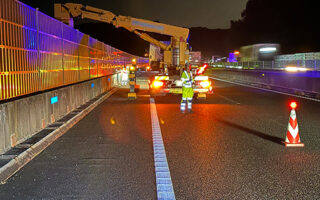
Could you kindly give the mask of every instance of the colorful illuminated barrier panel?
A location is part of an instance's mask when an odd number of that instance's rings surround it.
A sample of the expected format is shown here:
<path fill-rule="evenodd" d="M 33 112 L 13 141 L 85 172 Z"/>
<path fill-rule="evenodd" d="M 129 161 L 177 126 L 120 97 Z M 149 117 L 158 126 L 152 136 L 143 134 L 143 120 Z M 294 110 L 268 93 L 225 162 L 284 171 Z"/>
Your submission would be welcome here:
<path fill-rule="evenodd" d="M 103 43 L 66 25 L 59 21 L 46 15 L 35 9 L 15 0 L 0 0 L 0 100 L 7 99 L 36 92 L 58 87 L 104 76 L 114 73 L 116 68 L 122 67 L 127 64 L 131 63 L 131 59 L 136 56 L 126 53 Z M 145 63 L 149 61 L 144 58 L 138 58 L 138 62 Z"/>

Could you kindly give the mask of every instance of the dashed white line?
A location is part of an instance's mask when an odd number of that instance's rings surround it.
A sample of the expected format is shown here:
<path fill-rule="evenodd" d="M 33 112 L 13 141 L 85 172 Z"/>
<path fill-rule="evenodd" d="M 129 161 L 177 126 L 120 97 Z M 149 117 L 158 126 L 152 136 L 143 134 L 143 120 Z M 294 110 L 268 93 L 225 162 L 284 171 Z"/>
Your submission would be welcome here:
<path fill-rule="evenodd" d="M 158 200 L 175 200 L 175 196 L 173 187 L 171 177 L 167 160 L 160 127 L 154 98 L 150 98 L 150 109 L 151 113 L 152 131 L 153 146 L 154 154 L 154 159 L 156 179 L 157 192 L 157 196 Z"/>

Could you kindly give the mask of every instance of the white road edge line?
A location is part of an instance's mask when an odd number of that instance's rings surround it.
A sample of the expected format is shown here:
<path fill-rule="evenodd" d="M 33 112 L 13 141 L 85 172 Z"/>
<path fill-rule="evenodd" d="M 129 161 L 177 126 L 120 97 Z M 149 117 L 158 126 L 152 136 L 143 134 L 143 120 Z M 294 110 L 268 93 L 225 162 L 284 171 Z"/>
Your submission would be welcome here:
<path fill-rule="evenodd" d="M 256 86 L 251 86 L 239 83 L 229 81 L 217 78 L 211 77 L 209 78 L 220 81 L 227 82 L 232 84 L 239 85 L 243 86 L 257 89 L 271 92 L 285 95 L 290 96 L 291 96 L 304 99 L 310 100 L 318 102 L 320 102 L 320 100 L 319 99 L 315 99 L 307 97 L 305 97 L 293 94 L 282 92 L 272 90 L 263 88 L 255 87 Z"/>
<path fill-rule="evenodd" d="M 164 145 L 163 141 L 160 127 L 157 113 L 156 106 L 154 98 L 150 98 L 150 109 L 151 113 L 152 131 L 152 135 L 154 155 L 154 160 L 156 179 L 157 199 L 160 200 L 175 200 L 175 196 L 172 182 L 168 164 Z"/>

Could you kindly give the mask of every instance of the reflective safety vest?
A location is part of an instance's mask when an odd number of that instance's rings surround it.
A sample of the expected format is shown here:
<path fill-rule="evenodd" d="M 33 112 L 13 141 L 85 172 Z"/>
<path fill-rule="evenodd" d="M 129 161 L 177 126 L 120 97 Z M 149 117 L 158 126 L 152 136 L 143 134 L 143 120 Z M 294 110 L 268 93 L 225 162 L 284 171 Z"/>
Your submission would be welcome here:
<path fill-rule="evenodd" d="M 193 82 L 192 78 L 192 74 L 187 72 L 188 71 L 184 71 L 182 74 L 181 78 L 182 82 L 182 86 L 186 88 L 192 88 L 192 80 Z"/>

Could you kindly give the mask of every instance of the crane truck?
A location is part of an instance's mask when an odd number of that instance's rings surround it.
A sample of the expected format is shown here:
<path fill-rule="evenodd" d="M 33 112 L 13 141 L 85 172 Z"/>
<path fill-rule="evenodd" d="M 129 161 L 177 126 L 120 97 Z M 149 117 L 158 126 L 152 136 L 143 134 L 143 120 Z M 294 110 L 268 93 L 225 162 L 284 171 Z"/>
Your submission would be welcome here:
<path fill-rule="evenodd" d="M 94 20 L 111 24 L 117 28 L 120 27 L 127 29 L 129 31 L 134 33 L 144 40 L 156 46 L 160 47 L 163 52 L 163 58 L 160 63 L 160 68 L 169 73 L 166 74 L 159 74 L 150 79 L 149 82 L 150 93 L 154 94 L 157 93 L 181 93 L 182 84 L 180 80 L 181 69 L 189 59 L 189 53 L 187 41 L 189 34 L 189 29 L 180 27 L 132 17 L 127 16 L 117 15 L 109 11 L 89 6 L 85 6 L 81 4 L 69 3 L 64 4 L 54 4 L 54 12 L 55 18 L 69 25 L 73 25 L 73 18 L 78 17 Z M 211 83 L 206 76 L 195 76 L 195 93 L 199 93 L 202 98 L 212 91 Z M 146 33 L 146 32 L 150 32 L 170 36 L 171 40 L 169 44 L 164 42 L 159 41 Z"/>

